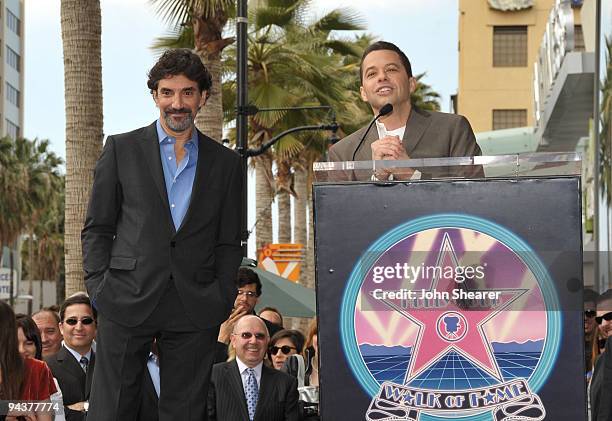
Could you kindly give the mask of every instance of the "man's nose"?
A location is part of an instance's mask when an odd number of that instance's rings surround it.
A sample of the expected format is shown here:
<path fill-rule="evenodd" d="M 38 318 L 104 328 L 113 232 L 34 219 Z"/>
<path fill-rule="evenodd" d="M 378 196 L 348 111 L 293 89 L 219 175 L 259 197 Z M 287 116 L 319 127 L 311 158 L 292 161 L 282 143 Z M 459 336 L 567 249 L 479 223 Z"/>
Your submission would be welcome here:
<path fill-rule="evenodd" d="M 173 96 L 172 101 L 172 107 L 177 110 L 183 108 L 183 98 L 181 94 L 182 93 L 177 93 Z"/>

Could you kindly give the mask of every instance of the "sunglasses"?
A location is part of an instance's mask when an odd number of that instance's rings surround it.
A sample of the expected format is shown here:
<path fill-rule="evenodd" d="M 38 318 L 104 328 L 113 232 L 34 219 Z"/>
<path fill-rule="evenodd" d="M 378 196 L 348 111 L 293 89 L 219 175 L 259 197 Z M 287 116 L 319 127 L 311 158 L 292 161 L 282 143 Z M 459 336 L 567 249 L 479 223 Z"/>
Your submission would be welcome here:
<path fill-rule="evenodd" d="M 292 347 L 285 345 L 280 347 L 276 346 L 272 346 L 269 351 L 271 356 L 272 355 L 276 355 L 277 354 L 279 350 L 285 355 L 288 355 L 291 351 L 292 350 L 298 350 L 294 347 Z"/>
<path fill-rule="evenodd" d="M 597 324 L 601 324 L 603 320 L 608 321 L 612 321 L 612 312 L 609 312 L 601 316 L 596 317 L 596 320 Z"/>
<path fill-rule="evenodd" d="M 81 319 L 80 320 L 76 318 L 68 318 L 63 322 L 71 326 L 76 326 L 79 321 L 84 325 L 89 325 L 93 323 L 94 319 L 90 317 L 85 317 Z"/>
<path fill-rule="evenodd" d="M 584 312 L 584 316 L 587 318 L 594 318 L 596 315 L 596 311 L 594 310 L 585 310 Z"/>
<path fill-rule="evenodd" d="M 266 335 L 263 333 L 255 333 L 247 332 L 243 332 L 239 334 L 242 337 L 241 338 L 246 340 L 251 339 L 254 335 L 256 340 L 264 340 L 266 339 Z M 238 334 L 234 334 L 234 335 L 238 335 Z"/>

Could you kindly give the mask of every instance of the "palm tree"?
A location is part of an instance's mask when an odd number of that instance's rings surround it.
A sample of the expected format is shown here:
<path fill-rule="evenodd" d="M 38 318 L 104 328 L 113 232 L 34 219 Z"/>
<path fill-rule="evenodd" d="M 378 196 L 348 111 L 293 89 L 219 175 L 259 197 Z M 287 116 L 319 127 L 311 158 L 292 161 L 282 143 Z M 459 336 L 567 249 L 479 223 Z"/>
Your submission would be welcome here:
<path fill-rule="evenodd" d="M 362 29 L 359 18 L 347 10 L 335 10 L 312 22 L 306 22 L 305 17 L 309 2 L 303 0 L 263 1 L 252 12 L 253 23 L 250 34 L 249 67 L 249 84 L 250 102 L 261 108 L 287 107 L 305 105 L 334 105 L 347 99 L 342 73 L 342 69 L 338 70 L 342 55 L 352 51 L 350 42 L 330 38 L 331 31 Z M 279 242 L 290 242 L 292 237 L 290 196 L 296 196 L 293 187 L 293 162 L 305 147 L 298 136 L 285 136 L 274 148 L 277 172 L 274 184 L 279 213 Z M 268 137 L 285 129 L 311 123 L 318 115 L 280 112 L 256 114 L 251 120 L 251 126 L 267 131 Z M 261 245 L 260 230 L 271 231 L 271 219 L 258 221 L 257 232 L 257 243 Z M 264 196 L 263 201 L 267 202 L 268 197 Z"/>
<path fill-rule="evenodd" d="M 62 161 L 48 150 L 48 141 L 30 141 L 23 138 L 13 139 L 9 137 L 0 139 L 0 195 L 3 199 L 0 203 L 0 250 L 3 250 L 5 245 L 14 245 L 21 235 L 32 228 L 36 224 L 45 208 L 49 203 L 51 188 L 53 184 L 57 184 L 58 168 Z M 12 250 L 9 254 L 10 272 L 10 299 L 12 305 L 13 297 L 13 270 L 14 262 Z"/>
<path fill-rule="evenodd" d="M 223 125 L 222 90 L 222 75 L 221 54 L 224 48 L 235 41 L 233 37 L 223 38 L 223 32 L 229 17 L 235 14 L 234 0 L 150 0 L 156 7 L 157 11 L 173 28 L 169 36 L 157 40 L 152 47 L 156 50 L 180 47 L 195 48 L 195 51 L 211 74 L 212 80 L 212 88 L 206 106 L 202 108 L 196 117 L 196 126 L 201 131 L 217 141 L 221 141 Z"/>
<path fill-rule="evenodd" d="M 440 106 L 439 101 L 440 97 L 439 93 L 435 92 L 431 87 L 431 86 L 425 83 L 420 80 L 426 75 L 426 71 L 415 76 L 417 83 L 416 89 L 412 92 L 411 97 L 411 103 L 421 109 L 433 111 L 440 111 Z"/>
<path fill-rule="evenodd" d="M 101 63 L 101 23 L 100 0 L 61 0 L 61 20 L 64 60 L 66 127 L 66 180 L 65 213 L 65 250 L 66 294 L 84 290 L 80 234 L 83 224 L 93 179 L 93 171 L 102 146 L 103 136 L 103 117 Z"/>

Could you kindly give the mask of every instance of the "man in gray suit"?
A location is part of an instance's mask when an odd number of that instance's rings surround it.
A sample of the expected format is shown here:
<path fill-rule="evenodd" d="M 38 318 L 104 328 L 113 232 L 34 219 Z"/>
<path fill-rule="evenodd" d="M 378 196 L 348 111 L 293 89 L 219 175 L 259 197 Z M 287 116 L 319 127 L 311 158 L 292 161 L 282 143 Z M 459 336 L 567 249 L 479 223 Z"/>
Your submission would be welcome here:
<path fill-rule="evenodd" d="M 298 421 L 298 395 L 296 378 L 278 370 L 265 366 L 263 362 L 267 352 L 270 338 L 265 323 L 256 315 L 246 315 L 239 319 L 234 328 L 231 340 L 236 352 L 236 360 L 214 365 L 208 397 L 208 421 Z"/>
<path fill-rule="evenodd" d="M 363 100 L 369 103 L 376 117 L 387 103 L 394 107 L 391 113 L 381 117 L 369 131 L 364 127 L 346 137 L 329 149 L 329 161 L 404 160 L 414 158 L 456 157 L 481 155 L 481 152 L 469 123 L 463 116 L 418 109 L 411 104 L 411 93 L 415 91 L 417 83 L 413 76 L 410 62 L 404 53 L 392 43 L 380 41 L 367 47 L 361 59 L 360 70 L 361 85 L 360 92 Z"/>

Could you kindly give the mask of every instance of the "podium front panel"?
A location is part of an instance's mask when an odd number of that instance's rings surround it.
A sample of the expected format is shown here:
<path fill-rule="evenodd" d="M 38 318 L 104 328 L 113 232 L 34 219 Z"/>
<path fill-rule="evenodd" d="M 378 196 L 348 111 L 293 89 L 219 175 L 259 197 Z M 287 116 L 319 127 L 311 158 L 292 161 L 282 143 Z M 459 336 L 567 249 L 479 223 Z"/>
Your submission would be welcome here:
<path fill-rule="evenodd" d="M 314 185 L 316 271 L 319 330 L 321 415 L 323 420 L 442 420 L 499 421 L 515 419 L 569 421 L 586 420 L 582 294 L 582 255 L 580 179 L 576 176 L 501 179 L 425 181 L 406 183 L 327 183 Z"/>

